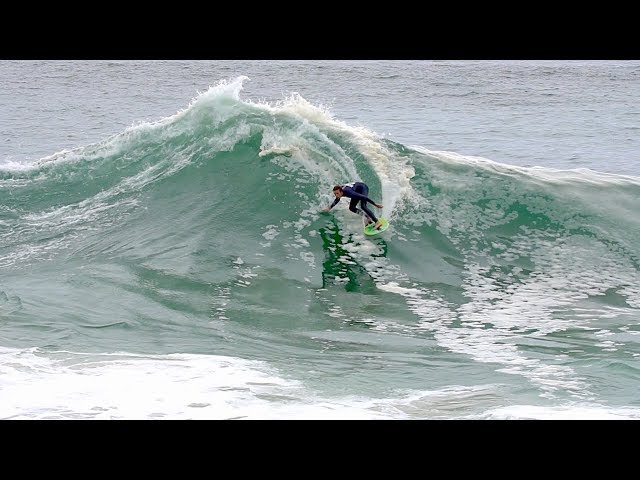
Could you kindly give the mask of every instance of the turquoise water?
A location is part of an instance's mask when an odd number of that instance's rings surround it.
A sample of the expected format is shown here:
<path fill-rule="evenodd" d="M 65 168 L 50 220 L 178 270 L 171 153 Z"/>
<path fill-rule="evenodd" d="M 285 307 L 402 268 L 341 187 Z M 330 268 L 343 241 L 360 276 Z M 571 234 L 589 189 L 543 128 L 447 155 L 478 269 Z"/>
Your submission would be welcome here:
<path fill-rule="evenodd" d="M 0 292 L 1 418 L 638 418 L 640 283 L 638 139 L 629 133 L 638 128 L 638 62 L 123 62 L 4 62 L 0 68 L 6 86 L 2 114 L 6 140 L 0 152 Z M 376 237 L 363 236 L 362 221 L 341 203 L 328 214 L 319 211 L 331 202 L 333 184 L 364 180 L 392 227 Z M 36 71 L 46 80 L 36 87 L 25 83 L 25 74 Z"/>

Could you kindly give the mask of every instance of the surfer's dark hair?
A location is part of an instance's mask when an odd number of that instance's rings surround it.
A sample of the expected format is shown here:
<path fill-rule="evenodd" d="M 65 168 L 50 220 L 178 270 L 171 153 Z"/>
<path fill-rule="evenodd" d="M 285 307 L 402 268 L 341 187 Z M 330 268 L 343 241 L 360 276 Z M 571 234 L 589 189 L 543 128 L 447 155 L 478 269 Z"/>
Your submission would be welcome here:
<path fill-rule="evenodd" d="M 333 191 L 339 190 L 342 191 L 342 186 L 338 185 L 336 185 L 333 187 Z"/>

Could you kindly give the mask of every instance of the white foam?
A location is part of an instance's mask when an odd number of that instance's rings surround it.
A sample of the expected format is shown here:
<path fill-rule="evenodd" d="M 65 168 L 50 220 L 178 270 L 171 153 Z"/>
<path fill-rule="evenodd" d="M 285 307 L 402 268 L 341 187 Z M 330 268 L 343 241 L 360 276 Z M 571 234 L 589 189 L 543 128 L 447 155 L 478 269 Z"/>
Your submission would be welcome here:
<path fill-rule="evenodd" d="M 295 147 L 280 147 L 275 146 L 267 148 L 262 148 L 258 155 L 262 157 L 272 154 L 285 155 L 291 155 L 295 151 Z"/>
<path fill-rule="evenodd" d="M 559 169 L 538 166 L 524 167 L 500 163 L 483 157 L 464 155 L 455 152 L 430 150 L 418 145 L 412 145 L 410 148 L 445 162 L 457 164 L 465 164 L 490 170 L 506 175 L 517 174 L 550 183 L 586 183 L 594 185 L 610 184 L 621 185 L 640 185 L 640 178 L 635 176 L 615 174 L 595 171 L 587 168 L 565 169 Z"/>
<path fill-rule="evenodd" d="M 33 169 L 33 165 L 30 163 L 25 163 L 24 161 L 4 160 L 0 165 L 0 170 L 19 172 L 29 171 L 29 170 Z"/>
<path fill-rule="evenodd" d="M 36 349 L 20 350 L 0 347 L 0 389 L 3 393 L 0 405 L 0 418 L 5 419 L 395 419 L 463 418 L 610 419 L 640 418 L 640 409 L 632 407 L 609 408 L 587 403 L 545 406 L 523 405 L 485 409 L 500 398 L 501 385 L 449 386 L 429 391 L 400 391 L 387 398 L 369 398 L 351 395 L 321 398 L 299 381 L 283 378 L 278 371 L 264 362 L 224 356 L 182 354 L 158 355 L 136 355 L 123 352 L 108 354 L 89 354 L 66 352 L 41 352 Z M 342 314 L 337 307 L 328 312 L 334 317 Z"/>
<path fill-rule="evenodd" d="M 505 367 L 496 369 L 505 373 L 523 375 L 543 390 L 543 396 L 553 396 L 557 390 L 567 391 L 575 396 L 586 397 L 591 395 L 584 380 L 579 378 L 570 367 L 546 364 L 537 359 L 527 358 L 514 343 L 519 339 L 520 332 L 512 331 L 514 323 L 522 328 L 528 327 L 529 312 L 522 316 L 503 315 L 491 304 L 482 299 L 465 304 L 457 309 L 437 297 L 433 298 L 433 293 L 426 290 L 402 287 L 395 282 L 380 286 L 380 288 L 406 297 L 409 308 L 422 319 L 420 327 L 434 332 L 434 336 L 438 344 L 454 352 L 468 355 L 478 362 L 503 364 Z M 457 318 L 464 324 L 454 328 L 450 324 Z M 486 313 L 478 314 L 473 310 L 486 308 Z M 488 323 L 494 326 L 488 330 L 483 327 Z"/>
<path fill-rule="evenodd" d="M 279 418 L 342 419 L 389 418 L 387 414 L 374 408 L 376 401 L 353 397 L 330 399 L 317 398 L 299 382 L 282 378 L 277 371 L 264 362 L 221 356 L 179 354 L 163 355 L 137 355 L 121 353 L 95 355 L 64 352 L 44 354 L 34 349 L 23 351 L 0 348 L 0 387 L 4 398 L 0 405 L 0 418 L 7 419 L 275 419 Z"/>
<path fill-rule="evenodd" d="M 549 420 L 617 420 L 640 419 L 640 408 L 626 407 L 607 407 L 595 405 L 581 404 L 546 407 L 529 405 L 515 405 L 493 409 L 490 410 L 481 415 L 480 418 L 491 419 L 526 419 Z"/>
<path fill-rule="evenodd" d="M 272 240 L 274 239 L 278 236 L 280 232 L 278 232 L 277 227 L 276 225 L 268 225 L 265 227 L 266 231 L 261 235 L 266 239 L 268 240 Z"/>

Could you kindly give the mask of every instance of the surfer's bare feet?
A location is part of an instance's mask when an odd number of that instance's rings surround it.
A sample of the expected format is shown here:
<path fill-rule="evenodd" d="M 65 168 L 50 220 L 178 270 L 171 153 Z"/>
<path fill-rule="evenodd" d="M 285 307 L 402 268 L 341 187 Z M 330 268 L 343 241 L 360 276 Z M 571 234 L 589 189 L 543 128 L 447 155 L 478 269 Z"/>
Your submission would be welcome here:
<path fill-rule="evenodd" d="M 375 229 L 379 229 L 381 227 L 382 223 L 379 219 L 376 223 L 375 227 L 373 228 Z"/>

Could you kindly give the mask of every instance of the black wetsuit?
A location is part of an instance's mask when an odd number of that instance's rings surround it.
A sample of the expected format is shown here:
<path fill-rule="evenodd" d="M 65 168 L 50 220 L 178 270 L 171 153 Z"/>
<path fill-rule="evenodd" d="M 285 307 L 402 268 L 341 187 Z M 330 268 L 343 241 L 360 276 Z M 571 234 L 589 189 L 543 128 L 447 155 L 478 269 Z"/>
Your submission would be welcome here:
<path fill-rule="evenodd" d="M 360 200 L 360 207 L 372 221 L 377 222 L 377 218 L 367 206 L 367 202 L 374 204 L 376 203 L 367 196 L 368 192 L 368 187 L 365 183 L 359 182 L 355 182 L 351 184 L 347 184 L 342 186 L 343 195 L 350 198 L 349 208 L 352 212 L 360 214 L 360 210 L 356 206 Z M 330 208 L 333 208 L 341 199 L 336 197 Z"/>

